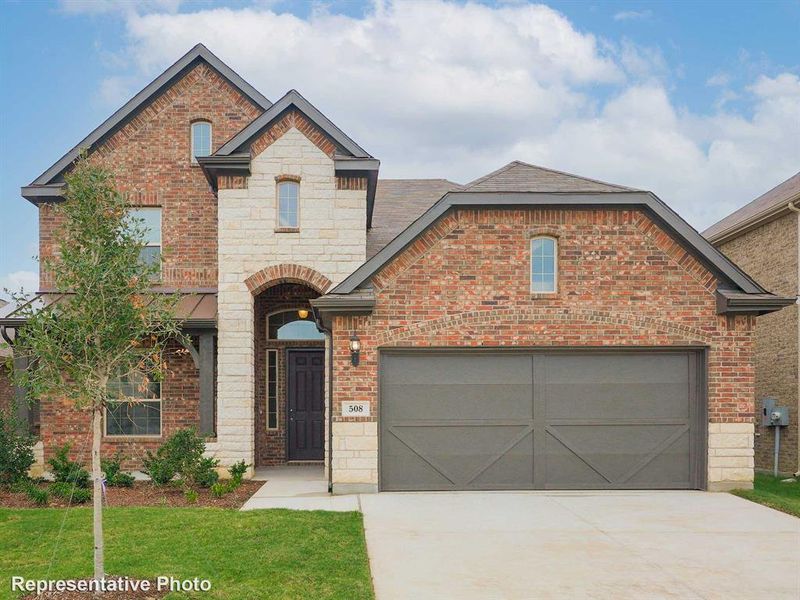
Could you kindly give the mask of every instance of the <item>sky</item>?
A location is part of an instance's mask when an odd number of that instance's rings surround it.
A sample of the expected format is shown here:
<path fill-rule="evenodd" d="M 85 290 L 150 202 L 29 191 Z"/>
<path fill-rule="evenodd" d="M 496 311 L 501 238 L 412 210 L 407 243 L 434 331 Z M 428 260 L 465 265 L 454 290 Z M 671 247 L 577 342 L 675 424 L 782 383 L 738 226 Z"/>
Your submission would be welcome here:
<path fill-rule="evenodd" d="M 161 0 L 116 2 L 110 0 L 0 1 L 0 248 L 0 289 L 37 289 L 37 210 L 18 193 L 125 102 L 199 41 L 273 101 L 294 87 L 381 162 L 381 177 L 442 177 L 466 183 L 515 159 L 654 192 L 700 230 L 800 171 L 800 0 L 701 2 L 457 2 L 429 0 L 423 2 L 357 1 L 298 2 L 267 0 L 228 2 Z"/>

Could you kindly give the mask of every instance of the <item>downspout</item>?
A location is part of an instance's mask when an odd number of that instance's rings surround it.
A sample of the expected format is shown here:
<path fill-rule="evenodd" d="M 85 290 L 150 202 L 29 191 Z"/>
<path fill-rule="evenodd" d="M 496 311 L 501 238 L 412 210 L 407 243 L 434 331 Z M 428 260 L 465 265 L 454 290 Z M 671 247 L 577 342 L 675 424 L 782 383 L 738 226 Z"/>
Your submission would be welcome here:
<path fill-rule="evenodd" d="M 316 308 L 312 306 L 312 312 L 317 328 L 325 334 L 328 348 L 328 359 L 326 379 L 328 391 L 327 414 L 326 424 L 328 443 L 327 470 L 328 474 L 328 494 L 332 493 L 332 468 L 333 448 L 332 444 L 333 438 L 332 434 L 333 398 L 333 358 L 334 354 L 333 337 L 332 329 L 325 327 L 321 316 Z"/>
<path fill-rule="evenodd" d="M 800 304 L 800 208 L 795 204 L 800 201 L 797 199 L 787 203 L 787 208 L 791 211 L 795 212 L 797 216 L 797 227 L 795 239 L 797 250 L 798 267 L 797 280 L 798 290 L 797 288 L 798 304 Z M 800 429 L 800 306 L 798 306 L 798 322 L 797 326 L 798 340 L 798 358 L 797 397 L 797 412 L 795 412 L 795 418 Z M 794 474 L 795 477 L 800 476 L 800 440 L 798 440 L 797 449 L 797 470 Z"/>

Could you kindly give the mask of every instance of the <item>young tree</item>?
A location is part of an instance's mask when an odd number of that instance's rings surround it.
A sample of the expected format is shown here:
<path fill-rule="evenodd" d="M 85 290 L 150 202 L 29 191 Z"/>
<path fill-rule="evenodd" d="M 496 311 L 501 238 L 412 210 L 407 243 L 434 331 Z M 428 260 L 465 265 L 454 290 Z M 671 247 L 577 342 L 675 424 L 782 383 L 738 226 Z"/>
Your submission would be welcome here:
<path fill-rule="evenodd" d="M 102 520 L 102 497 L 101 446 L 103 415 L 109 397 L 108 384 L 117 377 L 142 373 L 158 381 L 166 371 L 165 348 L 170 339 L 181 338 L 180 326 L 174 316 L 177 296 L 150 291 L 154 277 L 160 270 L 158 264 L 146 264 L 140 257 L 145 241 L 146 228 L 143 223 L 131 217 L 125 199 L 115 189 L 113 176 L 108 169 L 91 161 L 84 155 L 76 161 L 66 180 L 65 200 L 54 208 L 61 220 L 55 238 L 57 251 L 55 256 L 41 259 L 42 267 L 53 274 L 56 288 L 64 297 L 48 306 L 24 305 L 20 312 L 27 320 L 15 338 L 14 355 L 29 358 L 29 369 L 15 373 L 16 384 L 26 387 L 29 398 L 64 398 L 91 420 L 94 523 L 94 575 L 97 580 L 104 578 L 104 554 Z"/>

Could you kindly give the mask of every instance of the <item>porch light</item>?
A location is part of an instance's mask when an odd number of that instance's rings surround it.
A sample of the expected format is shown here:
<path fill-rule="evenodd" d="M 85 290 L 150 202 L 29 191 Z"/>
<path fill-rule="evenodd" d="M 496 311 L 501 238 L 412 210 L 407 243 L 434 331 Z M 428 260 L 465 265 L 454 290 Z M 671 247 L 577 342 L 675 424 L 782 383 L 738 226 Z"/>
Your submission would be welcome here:
<path fill-rule="evenodd" d="M 301 319 L 305 319 L 309 316 L 309 311 L 306 309 L 299 309 L 297 312 L 299 318 Z"/>
<path fill-rule="evenodd" d="M 351 362 L 353 366 L 359 366 L 360 351 L 361 347 L 360 345 L 360 341 L 357 335 L 353 334 L 350 339 Z"/>

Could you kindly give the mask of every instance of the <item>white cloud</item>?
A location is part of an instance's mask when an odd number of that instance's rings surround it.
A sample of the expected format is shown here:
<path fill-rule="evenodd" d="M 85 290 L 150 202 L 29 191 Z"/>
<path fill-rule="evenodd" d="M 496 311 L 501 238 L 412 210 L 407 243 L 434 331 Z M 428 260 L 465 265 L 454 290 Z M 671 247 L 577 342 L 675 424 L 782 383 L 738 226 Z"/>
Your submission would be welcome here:
<path fill-rule="evenodd" d="M 621 11 L 616 13 L 613 17 L 614 21 L 637 20 L 649 19 L 652 15 L 652 11 L 648 10 L 638 11 L 628 10 L 630 11 Z"/>
<path fill-rule="evenodd" d="M 706 80 L 706 85 L 712 87 L 724 87 L 729 85 L 731 81 L 730 75 L 724 72 L 718 72 L 713 75 Z"/>
<path fill-rule="evenodd" d="M 6 300 L 10 300 L 10 295 L 6 290 L 16 293 L 23 291 L 27 294 L 35 293 L 38 289 L 38 273 L 30 271 L 16 271 L 0 276 L 0 297 Z"/>
<path fill-rule="evenodd" d="M 464 183 L 509 161 L 519 159 L 610 181 L 653 190 L 699 228 L 705 226 L 796 172 L 800 127 L 797 76 L 787 74 L 757 79 L 743 94 L 749 116 L 726 111 L 724 101 L 700 115 L 675 106 L 666 79 L 671 70 L 657 48 L 642 48 L 626 40 L 601 40 L 590 33 L 577 30 L 563 15 L 543 5 L 507 4 L 495 7 L 430 0 L 426 2 L 376 3 L 373 10 L 360 17 L 343 16 L 318 7 L 305 19 L 269 8 L 215 8 L 177 14 L 155 13 L 125 16 L 130 44 L 125 53 L 138 67 L 140 79 L 151 78 L 200 40 L 272 100 L 295 87 L 366 149 L 382 160 L 383 177 L 447 177 Z M 105 94 L 121 91 L 122 78 L 104 83 Z"/>

